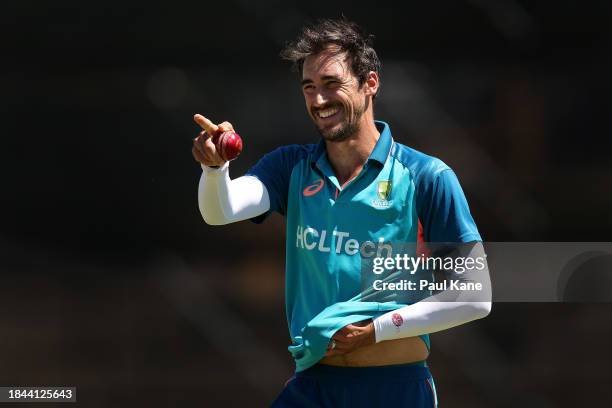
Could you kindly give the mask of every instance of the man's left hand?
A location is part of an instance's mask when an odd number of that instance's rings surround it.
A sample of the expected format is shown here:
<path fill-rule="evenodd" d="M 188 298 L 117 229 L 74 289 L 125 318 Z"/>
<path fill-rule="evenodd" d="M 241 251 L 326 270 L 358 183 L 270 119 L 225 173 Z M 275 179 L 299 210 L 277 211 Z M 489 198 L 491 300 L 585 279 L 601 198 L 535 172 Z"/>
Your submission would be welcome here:
<path fill-rule="evenodd" d="M 364 326 L 359 326 L 352 324 L 346 326 L 339 330 L 333 335 L 329 345 L 327 353 L 325 355 L 326 357 L 330 356 L 346 354 L 351 352 L 358 348 L 373 344 L 376 342 L 375 337 L 375 329 L 372 321 Z"/>

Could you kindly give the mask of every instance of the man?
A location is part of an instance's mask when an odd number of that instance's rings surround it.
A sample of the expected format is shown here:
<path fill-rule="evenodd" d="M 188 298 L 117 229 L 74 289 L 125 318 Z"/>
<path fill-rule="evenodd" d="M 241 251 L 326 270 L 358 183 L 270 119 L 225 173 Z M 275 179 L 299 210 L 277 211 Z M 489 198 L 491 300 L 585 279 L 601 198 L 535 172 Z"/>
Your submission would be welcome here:
<path fill-rule="evenodd" d="M 369 256 L 381 256 L 381 249 L 393 250 L 390 242 L 417 243 L 419 236 L 427 242 L 456 243 L 460 255 L 477 256 L 482 254 L 481 239 L 456 176 L 443 162 L 395 142 L 386 123 L 374 120 L 373 103 L 380 86 L 380 63 L 371 43 L 356 24 L 343 20 L 322 20 L 303 29 L 298 39 L 284 50 L 282 55 L 293 62 L 299 71 L 307 111 L 322 138 L 319 144 L 284 146 L 264 156 L 245 176 L 230 180 L 228 165 L 218 154 L 209 136 L 217 131 L 234 130 L 228 121 L 217 125 L 199 114 L 193 118 L 204 130 L 195 138 L 192 153 L 203 169 L 199 187 L 199 205 L 204 221 L 213 225 L 251 219 L 260 223 L 272 210 L 287 216 L 286 269 L 286 309 L 292 342 L 289 349 L 296 362 L 296 373 L 274 403 L 273 407 L 352 407 L 392 406 L 431 407 L 437 404 L 434 385 L 426 362 L 429 352 L 428 334 L 487 316 L 491 307 L 486 268 L 478 277 L 464 273 L 461 281 L 480 280 L 485 286 L 485 296 L 473 296 L 469 293 L 452 294 L 448 291 L 414 302 L 373 302 L 363 290 L 364 260 Z"/>

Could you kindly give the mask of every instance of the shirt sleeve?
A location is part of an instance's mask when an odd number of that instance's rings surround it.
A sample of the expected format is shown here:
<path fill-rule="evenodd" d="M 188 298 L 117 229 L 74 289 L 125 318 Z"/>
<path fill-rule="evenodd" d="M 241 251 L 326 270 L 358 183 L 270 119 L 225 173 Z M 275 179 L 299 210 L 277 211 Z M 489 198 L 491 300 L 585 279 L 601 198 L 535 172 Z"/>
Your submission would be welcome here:
<path fill-rule="evenodd" d="M 286 215 L 287 209 L 288 194 L 291 175 L 294 167 L 300 160 L 306 156 L 306 149 L 301 145 L 289 145 L 280 147 L 265 155 L 246 173 L 259 179 L 266 186 L 270 201 L 270 210 L 258 216 L 251 219 L 255 223 L 262 223 L 273 210 L 284 216 Z"/>
<path fill-rule="evenodd" d="M 456 174 L 448 167 L 434 174 L 423 190 L 423 199 L 421 203 L 419 214 L 424 230 L 424 237 L 427 242 L 441 243 L 446 242 L 463 242 L 482 241 L 475 223 L 471 215 L 467 201 Z"/>

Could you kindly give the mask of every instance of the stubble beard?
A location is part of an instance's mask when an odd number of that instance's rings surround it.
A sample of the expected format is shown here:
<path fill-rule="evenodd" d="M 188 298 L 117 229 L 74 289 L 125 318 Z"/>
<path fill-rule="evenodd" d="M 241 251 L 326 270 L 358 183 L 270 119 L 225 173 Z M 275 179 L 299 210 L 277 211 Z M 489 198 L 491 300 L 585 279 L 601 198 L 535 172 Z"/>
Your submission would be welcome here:
<path fill-rule="evenodd" d="M 317 126 L 318 131 L 324 140 L 331 142 L 341 142 L 346 140 L 350 138 L 357 133 L 360 129 L 360 122 L 361 118 L 365 112 L 365 107 L 361 106 L 354 112 L 352 116 L 352 120 L 344 120 L 341 124 L 340 128 L 336 130 L 326 130 L 321 128 Z"/>
<path fill-rule="evenodd" d="M 326 131 L 319 128 L 319 132 L 323 138 L 327 141 L 332 142 L 341 142 L 346 140 L 358 132 L 360 127 L 358 122 L 344 122 L 340 128 L 336 130 L 330 130 Z"/>

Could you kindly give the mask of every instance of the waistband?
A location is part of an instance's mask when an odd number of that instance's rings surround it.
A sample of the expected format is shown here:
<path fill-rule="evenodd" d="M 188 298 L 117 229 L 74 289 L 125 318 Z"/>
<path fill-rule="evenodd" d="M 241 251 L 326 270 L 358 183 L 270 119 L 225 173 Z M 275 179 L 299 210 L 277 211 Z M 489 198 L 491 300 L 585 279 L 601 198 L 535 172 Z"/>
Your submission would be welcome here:
<path fill-rule="evenodd" d="M 411 364 L 380 366 L 364 367 L 342 367 L 319 364 L 317 364 L 307 370 L 295 373 L 295 377 L 299 377 L 322 380 L 325 379 L 333 379 L 336 381 L 367 380 L 380 382 L 401 381 L 409 381 L 424 380 L 432 377 L 428 367 L 417 363 L 409 363 Z"/>

